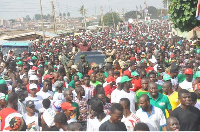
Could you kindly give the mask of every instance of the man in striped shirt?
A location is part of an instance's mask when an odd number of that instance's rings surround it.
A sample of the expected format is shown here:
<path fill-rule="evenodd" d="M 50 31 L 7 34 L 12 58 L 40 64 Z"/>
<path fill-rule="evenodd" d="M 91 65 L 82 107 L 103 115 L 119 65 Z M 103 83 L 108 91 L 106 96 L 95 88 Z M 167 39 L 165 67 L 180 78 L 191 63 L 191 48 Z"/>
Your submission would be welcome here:
<path fill-rule="evenodd" d="M 123 117 L 121 121 L 124 123 L 127 129 L 127 131 L 134 131 L 134 128 L 136 124 L 140 122 L 139 118 L 133 113 L 130 111 L 130 100 L 127 98 L 121 98 L 119 103 L 122 105 L 123 109 Z"/>

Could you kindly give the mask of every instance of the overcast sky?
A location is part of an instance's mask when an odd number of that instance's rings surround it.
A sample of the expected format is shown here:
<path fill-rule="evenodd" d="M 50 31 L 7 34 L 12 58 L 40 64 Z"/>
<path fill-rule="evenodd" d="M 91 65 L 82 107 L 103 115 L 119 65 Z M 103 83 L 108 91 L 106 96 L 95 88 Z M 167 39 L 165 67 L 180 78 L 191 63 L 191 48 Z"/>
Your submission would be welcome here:
<path fill-rule="evenodd" d="M 83 3 L 87 11 L 86 17 L 87 16 L 91 16 L 96 14 L 100 14 L 100 6 L 104 7 L 103 8 L 103 12 L 104 14 L 110 10 L 113 9 L 111 10 L 115 11 L 119 13 L 122 13 L 122 9 L 124 8 L 125 12 L 131 11 L 136 9 L 136 6 L 140 7 L 141 4 L 142 8 L 144 8 L 145 7 L 144 2 L 145 0 L 53 0 L 55 5 L 55 8 L 56 16 L 60 13 L 58 12 L 65 13 L 70 12 L 72 18 L 73 17 L 77 17 L 81 16 L 79 12 L 78 11 Z M 35 14 L 40 14 L 40 0 L 0 0 L 0 18 L 7 19 L 17 18 L 21 17 L 25 17 L 26 15 L 30 15 L 31 19 Z M 52 14 L 51 0 L 42 0 L 43 12 L 44 15 L 48 14 Z M 146 2 L 148 6 L 153 6 L 157 8 L 161 8 L 163 7 L 162 0 L 146 0 Z"/>

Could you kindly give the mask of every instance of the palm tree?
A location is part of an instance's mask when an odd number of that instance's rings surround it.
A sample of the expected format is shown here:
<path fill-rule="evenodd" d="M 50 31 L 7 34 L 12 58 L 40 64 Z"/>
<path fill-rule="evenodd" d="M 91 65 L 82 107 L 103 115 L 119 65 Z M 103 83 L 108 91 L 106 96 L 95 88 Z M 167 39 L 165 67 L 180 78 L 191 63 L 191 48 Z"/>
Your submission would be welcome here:
<path fill-rule="evenodd" d="M 84 13 L 86 13 L 86 9 L 84 9 L 84 5 L 82 5 L 80 9 L 79 10 L 79 11 L 83 18 Z"/>

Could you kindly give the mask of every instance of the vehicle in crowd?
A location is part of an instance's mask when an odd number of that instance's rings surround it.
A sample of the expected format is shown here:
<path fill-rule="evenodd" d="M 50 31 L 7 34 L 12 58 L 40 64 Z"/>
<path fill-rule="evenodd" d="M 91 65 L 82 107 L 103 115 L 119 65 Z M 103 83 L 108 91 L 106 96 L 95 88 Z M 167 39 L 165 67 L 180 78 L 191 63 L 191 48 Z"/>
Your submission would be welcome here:
<path fill-rule="evenodd" d="M 75 55 L 74 60 L 75 58 L 75 64 L 80 61 L 80 57 L 81 55 L 85 55 L 85 57 L 86 55 L 85 60 L 89 62 L 89 64 L 93 63 L 93 62 L 97 64 L 101 64 L 99 63 L 105 64 L 105 58 L 106 58 L 105 54 L 104 54 L 100 51 L 96 50 L 94 51 L 89 51 L 79 52 Z"/>

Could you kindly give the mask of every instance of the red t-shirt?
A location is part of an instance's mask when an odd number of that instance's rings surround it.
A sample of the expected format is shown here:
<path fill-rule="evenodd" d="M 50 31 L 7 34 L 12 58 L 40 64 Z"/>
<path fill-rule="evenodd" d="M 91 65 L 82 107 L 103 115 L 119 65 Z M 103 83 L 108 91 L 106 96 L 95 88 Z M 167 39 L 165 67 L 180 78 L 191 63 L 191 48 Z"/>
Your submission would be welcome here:
<path fill-rule="evenodd" d="M 108 85 L 104 87 L 105 95 L 108 96 L 106 95 L 111 95 L 112 91 L 117 88 L 116 87 L 116 86 L 111 87 L 109 84 Z"/>
<path fill-rule="evenodd" d="M 129 89 L 134 92 L 135 92 L 141 88 L 142 87 L 141 84 L 141 79 L 139 78 L 137 79 L 133 78 L 131 82 L 133 85 L 134 83 L 134 88 Z"/>
<path fill-rule="evenodd" d="M 5 121 L 7 116 L 10 114 L 14 113 L 18 113 L 17 112 L 15 109 L 11 108 L 5 108 L 1 110 L 0 113 L 1 127 L 1 131 L 3 131 L 5 126 L 6 121 Z"/>

